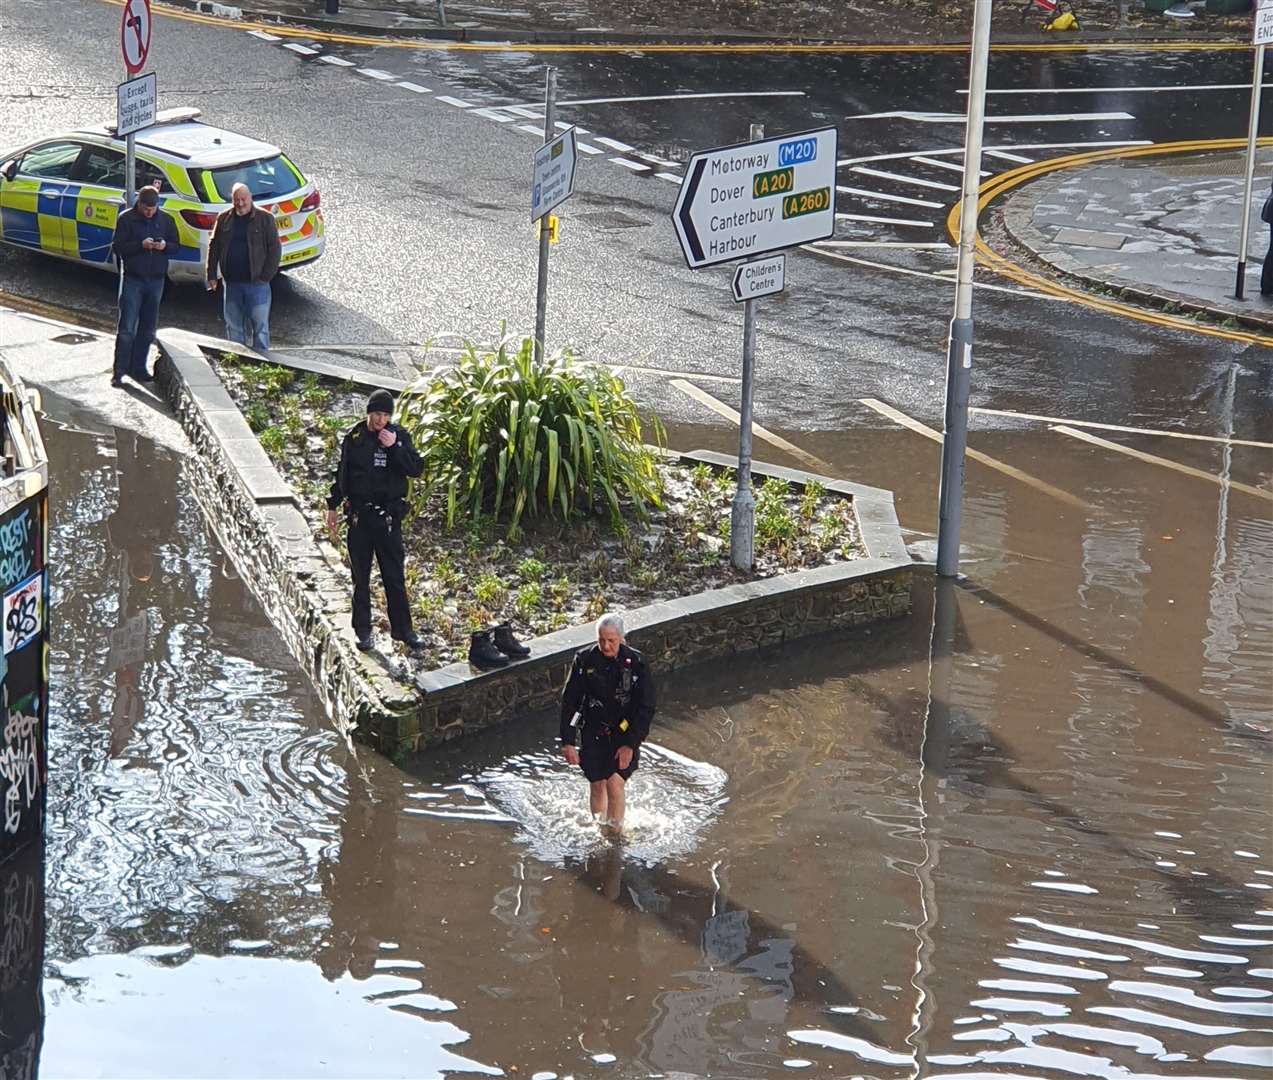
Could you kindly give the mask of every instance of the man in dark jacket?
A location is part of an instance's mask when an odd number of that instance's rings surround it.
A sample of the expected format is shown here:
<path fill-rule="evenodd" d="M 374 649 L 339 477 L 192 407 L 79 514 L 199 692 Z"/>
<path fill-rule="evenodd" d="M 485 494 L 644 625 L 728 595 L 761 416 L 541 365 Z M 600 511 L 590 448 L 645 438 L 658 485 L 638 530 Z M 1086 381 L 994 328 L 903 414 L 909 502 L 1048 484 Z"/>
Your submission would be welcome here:
<path fill-rule="evenodd" d="M 134 207 L 123 212 L 118 216 L 112 247 L 122 269 L 119 299 L 119 313 L 111 385 L 119 388 L 125 375 L 143 383 L 154 380 L 147 370 L 147 360 L 153 339 L 170 258 L 178 253 L 180 242 L 175 222 L 167 213 L 160 211 L 158 190 L 153 186 L 144 186 L 139 190 Z"/>
<path fill-rule="evenodd" d="M 269 316 L 271 301 L 271 282 L 280 267 L 281 243 L 275 217 L 268 211 L 254 206 L 251 192 L 245 184 L 236 182 L 231 191 L 232 207 L 219 215 L 210 238 L 206 267 L 207 290 L 216 291 L 220 279 L 224 281 L 224 315 L 227 337 L 264 353 L 270 351 Z"/>
<path fill-rule="evenodd" d="M 423 651 L 423 642 L 415 635 L 405 586 L 404 555 L 401 526 L 407 506 L 408 479 L 422 475 L 423 462 L 406 430 L 392 422 L 393 396 L 384 389 L 373 392 L 367 400 L 367 421 L 356 424 L 342 440 L 339 461 L 327 503 L 326 525 L 337 541 L 338 509 L 344 505 L 347 521 L 347 542 L 353 582 L 352 624 L 360 651 L 370 651 L 374 646 L 371 621 L 370 578 L 372 555 L 376 556 L 386 597 L 392 637 L 403 642 L 414 654 Z"/>
<path fill-rule="evenodd" d="M 590 786 L 590 807 L 594 816 L 614 831 L 622 829 L 625 811 L 625 784 L 638 767 L 641 742 L 648 736 L 656 705 L 655 686 L 642 655 L 625 644 L 623 619 L 613 613 L 604 615 L 597 621 L 597 643 L 576 654 L 562 697 L 560 735 L 564 756 L 570 765 L 581 766 Z"/>

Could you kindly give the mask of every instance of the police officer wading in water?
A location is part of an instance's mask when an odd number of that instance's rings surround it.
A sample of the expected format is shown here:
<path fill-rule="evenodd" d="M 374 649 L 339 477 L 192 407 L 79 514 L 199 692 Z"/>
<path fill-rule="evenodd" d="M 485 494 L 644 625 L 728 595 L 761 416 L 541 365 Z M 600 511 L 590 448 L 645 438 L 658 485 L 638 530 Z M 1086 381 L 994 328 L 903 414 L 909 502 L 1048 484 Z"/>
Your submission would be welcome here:
<path fill-rule="evenodd" d="M 597 644 L 577 653 L 562 696 L 560 737 L 568 764 L 581 766 L 590 784 L 590 806 L 592 814 L 615 831 L 622 827 L 625 809 L 625 784 L 638 767 L 641 742 L 647 737 L 655 710 L 655 687 L 642 655 L 625 644 L 623 622 L 617 614 L 604 614 L 597 622 Z"/>
<path fill-rule="evenodd" d="M 394 404 L 392 395 L 384 389 L 373 392 L 367 400 L 367 420 L 356 424 L 342 439 L 339 461 L 327 503 L 326 526 L 337 540 L 338 508 L 344 505 L 348 524 L 347 541 L 353 583 L 352 624 L 360 651 L 369 651 L 374 647 L 370 598 L 370 576 L 373 553 L 378 563 L 385 592 L 392 636 L 414 652 L 423 652 L 424 644 L 414 633 L 405 583 L 402 520 L 407 508 L 408 479 L 422 475 L 423 463 L 406 430 L 390 421 Z"/>

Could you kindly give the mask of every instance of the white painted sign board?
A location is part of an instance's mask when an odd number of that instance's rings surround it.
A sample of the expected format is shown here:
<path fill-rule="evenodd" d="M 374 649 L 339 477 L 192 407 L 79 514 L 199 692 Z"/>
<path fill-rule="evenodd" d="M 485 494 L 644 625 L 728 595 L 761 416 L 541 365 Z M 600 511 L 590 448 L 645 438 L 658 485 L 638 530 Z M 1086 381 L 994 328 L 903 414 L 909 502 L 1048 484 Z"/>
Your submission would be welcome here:
<path fill-rule="evenodd" d="M 559 135 L 536 150 L 534 156 L 531 214 L 531 222 L 539 220 L 572 194 L 576 162 L 575 129 L 572 125 Z"/>
<path fill-rule="evenodd" d="M 785 254 L 778 254 L 744 263 L 737 267 L 732 280 L 732 291 L 735 302 L 741 302 L 781 292 L 785 287 Z"/>
<path fill-rule="evenodd" d="M 151 43 L 152 23 L 150 0 L 125 0 L 123 8 L 121 26 L 121 51 L 128 74 L 135 75 L 144 68 Z"/>
<path fill-rule="evenodd" d="M 117 110 L 116 135 L 121 137 L 154 126 L 157 115 L 157 77 L 153 72 L 117 85 Z"/>
<path fill-rule="evenodd" d="M 696 153 L 689 160 L 672 219 L 688 266 L 693 269 L 749 258 L 833 236 L 835 223 L 837 128 L 831 127 Z"/>
<path fill-rule="evenodd" d="M 1265 2 L 1259 4 L 1255 9 L 1253 25 L 1253 45 L 1260 46 L 1273 43 L 1273 2 Z"/>

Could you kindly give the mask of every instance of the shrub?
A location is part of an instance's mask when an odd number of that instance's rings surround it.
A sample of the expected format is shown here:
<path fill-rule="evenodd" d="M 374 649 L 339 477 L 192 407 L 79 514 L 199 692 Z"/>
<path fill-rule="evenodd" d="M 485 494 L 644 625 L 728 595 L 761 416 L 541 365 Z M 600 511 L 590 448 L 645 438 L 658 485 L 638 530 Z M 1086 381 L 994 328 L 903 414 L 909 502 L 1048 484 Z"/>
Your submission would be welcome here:
<path fill-rule="evenodd" d="M 254 401 L 245 410 L 244 415 L 251 429 L 258 434 L 271 426 L 271 418 L 270 411 L 263 402 Z"/>
<path fill-rule="evenodd" d="M 498 577 L 489 573 L 480 576 L 474 587 L 474 596 L 478 603 L 485 607 L 496 607 L 501 606 L 506 595 L 505 587 Z"/>
<path fill-rule="evenodd" d="M 481 353 L 467 344 L 457 365 L 437 371 L 402 395 L 398 419 L 411 432 L 424 460 L 424 474 L 412 497 L 417 511 L 435 491 L 445 492 L 448 527 L 464 514 L 476 521 L 486 512 L 497 518 L 506 513 L 508 536 L 517 536 L 522 517 L 553 516 L 568 518 L 579 509 L 605 506 L 617 524 L 625 499 L 639 517 L 661 502 L 661 482 L 652 453 L 643 445 L 641 417 L 621 378 L 599 365 L 575 362 L 569 353 L 559 353 L 536 363 L 530 338 L 514 350 L 504 341 L 495 352 Z M 662 443 L 662 425 L 652 417 L 654 441 Z"/>
<path fill-rule="evenodd" d="M 799 505 L 799 512 L 801 519 L 807 522 L 812 521 L 816 514 L 818 504 L 825 494 L 826 488 L 819 480 L 811 480 L 806 483 Z"/>
<path fill-rule="evenodd" d="M 523 620 L 529 620 L 543 600 L 541 587 L 536 583 L 529 583 L 520 587 L 515 595 L 514 606 L 517 616 Z"/>
<path fill-rule="evenodd" d="M 261 446 L 268 454 L 275 455 L 280 454 L 287 444 L 287 436 L 281 428 L 276 426 L 270 426 L 261 431 L 258 438 Z"/>
<path fill-rule="evenodd" d="M 757 491 L 755 509 L 755 538 L 766 546 L 780 546 L 794 537 L 796 533 L 796 524 L 786 505 L 789 488 L 787 482 L 775 477 L 766 479 Z"/>
<path fill-rule="evenodd" d="M 516 571 L 520 578 L 527 583 L 536 583 L 541 581 L 547 572 L 547 568 L 543 562 L 533 557 L 528 557 L 523 559 L 517 564 Z"/>

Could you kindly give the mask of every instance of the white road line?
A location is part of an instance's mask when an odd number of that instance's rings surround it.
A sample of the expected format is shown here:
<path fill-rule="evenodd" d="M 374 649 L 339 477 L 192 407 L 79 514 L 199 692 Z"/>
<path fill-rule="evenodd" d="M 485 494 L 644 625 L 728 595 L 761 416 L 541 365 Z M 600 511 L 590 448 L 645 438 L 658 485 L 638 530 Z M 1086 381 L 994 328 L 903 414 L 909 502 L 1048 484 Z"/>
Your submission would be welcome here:
<path fill-rule="evenodd" d="M 907 276 L 915 276 L 948 283 L 950 279 L 942 273 L 918 270 L 887 263 L 882 263 L 843 254 L 829 248 L 853 245 L 843 241 L 828 240 L 806 245 L 803 250 L 831 259 L 872 269 L 881 270 Z M 1069 298 L 1049 295 L 1016 288 L 974 281 L 973 289 L 998 292 L 1018 297 L 1069 303 Z M 914 245 L 895 245 L 901 247 L 929 248 L 940 247 L 946 248 L 953 254 L 957 254 L 957 249 L 941 244 L 918 244 Z"/>
<path fill-rule="evenodd" d="M 580 141 L 576 140 L 576 149 L 590 155 L 596 155 L 604 153 L 602 149 Z"/>
<path fill-rule="evenodd" d="M 854 165 L 851 170 L 862 174 L 890 180 L 895 182 L 937 190 L 957 192 L 961 189 L 957 186 L 916 177 L 909 176 L 871 168 L 866 166 Z"/>
<path fill-rule="evenodd" d="M 390 73 L 379 69 L 369 68 L 355 68 L 356 72 L 370 78 L 380 81 L 392 81 L 396 77 Z"/>
<path fill-rule="evenodd" d="M 1146 145 L 1151 145 L 1153 140 L 1096 140 L 1041 144 L 1007 144 L 1001 147 L 983 147 L 987 153 L 990 149 L 1025 150 L 1063 149 L 1076 148 L 1111 148 Z M 892 161 L 911 158 L 916 151 L 902 151 L 837 160 L 837 167 L 846 167 L 869 162 Z M 920 153 L 932 156 L 945 155 L 963 155 L 963 148 L 945 148 L 924 149 Z"/>
<path fill-rule="evenodd" d="M 1273 449 L 1273 442 L 1265 442 L 1158 429 L 1134 427 L 1086 421 L 1043 415 L 980 407 L 969 407 L 971 413 L 1037 421 L 1052 424 L 1136 434 L 1268 449 Z"/>
<path fill-rule="evenodd" d="M 984 124 L 1017 123 L 1097 122 L 1117 120 L 1135 120 L 1134 115 L 1123 112 L 1104 112 L 1100 113 L 1069 113 L 985 115 Z M 852 120 L 894 118 L 934 124 L 963 124 L 967 121 L 964 113 L 943 113 L 900 110 L 871 114 L 863 114 L 845 118 Z"/>
<path fill-rule="evenodd" d="M 990 156 L 1023 164 L 1032 163 L 1034 159 L 1021 155 L 1001 150 L 987 150 L 986 154 Z"/>
<path fill-rule="evenodd" d="M 282 39 L 280 37 L 261 30 L 249 30 L 248 34 L 261 40 L 269 42 L 276 42 Z"/>
<path fill-rule="evenodd" d="M 403 80 L 396 82 L 395 86 L 420 94 L 424 94 L 431 93 L 431 90 L 412 82 Z"/>
<path fill-rule="evenodd" d="M 651 166 L 619 157 L 612 157 L 608 159 L 614 163 L 619 164 L 635 172 L 640 172 L 651 171 Z"/>
<path fill-rule="evenodd" d="M 533 119 L 538 118 L 542 119 L 543 115 L 543 107 L 538 108 L 531 106 L 508 105 L 506 106 L 499 106 L 499 108 L 525 118 Z"/>
<path fill-rule="evenodd" d="M 520 130 L 542 139 L 543 135 L 542 128 L 536 128 L 535 126 L 526 124 L 517 125 L 516 130 Z"/>
<path fill-rule="evenodd" d="M 1088 504 L 1069 493 L 1053 486 L 1025 472 L 971 448 L 965 447 L 966 456 L 1002 473 L 1020 481 L 1074 508 L 1086 511 L 1090 508 Z M 860 403 L 903 426 L 940 444 L 944 436 L 878 399 L 860 399 Z"/>
<path fill-rule="evenodd" d="M 960 163 L 945 161 L 924 156 L 913 156 L 910 160 L 932 166 L 960 173 L 964 173 L 964 166 Z M 993 175 L 985 170 L 981 170 L 979 174 L 983 177 Z"/>
<path fill-rule="evenodd" d="M 680 185 L 683 181 L 683 177 L 677 174 L 666 172 L 659 172 L 655 174 L 658 178 Z"/>
<path fill-rule="evenodd" d="M 1115 443 L 1064 425 L 1053 426 L 1051 430 L 1088 443 L 1098 447 L 1128 456 L 1140 461 L 1162 467 L 1213 483 L 1224 488 L 1230 488 L 1268 501 L 1273 502 L 1273 493 L 1264 489 L 1219 476 L 1154 455 Z"/>
<path fill-rule="evenodd" d="M 444 95 L 439 95 L 434 100 L 446 103 L 458 108 L 464 109 L 468 109 L 473 107 L 471 103 L 464 100 Z"/>
<path fill-rule="evenodd" d="M 635 148 L 623 142 L 602 136 L 593 136 L 594 141 L 620 153 L 631 153 L 635 152 Z"/>
<path fill-rule="evenodd" d="M 1252 83 L 1236 84 L 1164 85 L 1105 87 L 1039 88 L 1015 89 L 986 89 L 986 94 L 1011 95 L 1038 94 L 1126 93 L 1145 92 L 1201 91 L 1230 90 L 1238 90 L 1251 91 Z M 960 89 L 958 93 L 966 95 L 968 89 Z M 1269 88 L 1273 83 L 1264 83 L 1265 88 Z"/>
<path fill-rule="evenodd" d="M 312 56 L 318 54 L 319 50 L 294 42 L 290 42 L 283 45 L 283 48 L 304 56 Z"/>
<path fill-rule="evenodd" d="M 557 107 L 605 104 L 617 104 L 672 100 L 777 97 L 787 97 L 806 96 L 804 91 L 771 91 L 695 93 L 607 98 L 579 99 L 557 102 Z"/>
<path fill-rule="evenodd" d="M 320 61 L 334 66 L 343 67 L 354 67 L 355 63 L 333 54 L 324 54 L 319 57 Z"/>
<path fill-rule="evenodd" d="M 472 115 L 477 115 L 490 120 L 500 123 L 508 123 L 513 121 L 514 117 L 503 113 L 494 108 L 480 108 L 473 110 Z"/>
<path fill-rule="evenodd" d="M 921 199 L 891 194 L 848 186 L 836 185 L 837 192 L 865 197 L 871 199 L 889 201 L 928 208 L 939 209 L 943 207 L 942 203 Z"/>
<path fill-rule="evenodd" d="M 679 167 L 679 162 L 668 160 L 647 152 L 641 151 L 637 151 L 638 156 L 647 161 L 664 168 L 675 168 Z"/>
<path fill-rule="evenodd" d="M 929 228 L 934 228 L 934 223 L 926 221 L 907 219 L 897 219 L 888 217 L 865 215 L 856 215 L 837 212 L 834 218 L 838 221 L 863 222 Z"/>
<path fill-rule="evenodd" d="M 953 255 L 959 250 L 946 242 L 920 242 L 857 240 L 825 240 L 816 242 L 815 246 L 822 248 L 890 248 L 924 250 L 944 250 Z"/>

